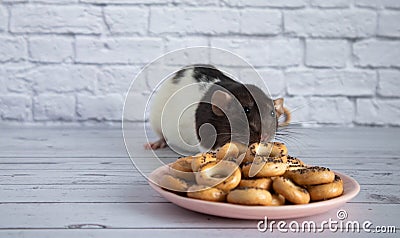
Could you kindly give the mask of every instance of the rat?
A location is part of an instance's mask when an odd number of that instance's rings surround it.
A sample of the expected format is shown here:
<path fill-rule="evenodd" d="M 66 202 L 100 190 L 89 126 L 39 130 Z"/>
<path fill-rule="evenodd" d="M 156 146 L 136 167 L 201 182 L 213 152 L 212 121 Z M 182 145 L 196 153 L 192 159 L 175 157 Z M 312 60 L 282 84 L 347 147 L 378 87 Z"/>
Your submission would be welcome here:
<path fill-rule="evenodd" d="M 213 66 L 209 65 L 192 65 L 181 69 L 161 83 L 153 96 L 150 111 L 150 125 L 160 139 L 145 145 L 147 149 L 157 149 L 169 146 L 179 153 L 183 154 L 214 150 L 229 142 L 237 142 L 248 145 L 257 142 L 268 142 L 273 138 L 278 127 L 278 118 L 288 110 L 283 107 L 283 98 L 272 100 L 257 86 L 249 84 L 243 84 L 233 79 Z M 288 124 L 289 114 L 284 123 Z"/>

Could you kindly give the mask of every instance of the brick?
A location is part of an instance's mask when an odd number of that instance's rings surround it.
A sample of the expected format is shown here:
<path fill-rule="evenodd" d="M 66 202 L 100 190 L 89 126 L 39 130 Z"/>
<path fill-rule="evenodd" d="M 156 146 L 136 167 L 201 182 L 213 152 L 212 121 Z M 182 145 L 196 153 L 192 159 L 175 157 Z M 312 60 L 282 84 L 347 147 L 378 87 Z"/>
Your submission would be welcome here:
<path fill-rule="evenodd" d="M 131 85 L 140 69 L 139 67 L 114 66 L 112 67 L 106 67 L 101 69 L 97 74 L 97 90 L 103 94 L 116 93 L 123 95 L 127 93 Z M 145 80 L 137 80 L 132 87 L 132 91 L 139 92 L 148 92 L 149 90 Z"/>
<path fill-rule="evenodd" d="M 218 6 L 219 4 L 219 0 L 204 0 L 200 1 L 186 0 L 176 0 L 172 1 L 176 4 L 179 4 L 191 6 Z"/>
<path fill-rule="evenodd" d="M 185 38 L 177 37 L 167 37 L 165 41 L 165 50 L 172 53 L 163 56 L 163 61 L 168 65 L 179 65 L 182 67 L 191 64 L 206 63 L 209 59 L 208 39 L 204 37 L 183 37 Z M 197 48 L 202 46 L 207 48 Z M 191 48 L 195 46 L 196 48 Z M 170 51 L 175 51 L 173 53 Z"/>
<path fill-rule="evenodd" d="M 377 8 L 381 8 L 385 7 L 388 8 L 392 8 L 396 9 L 400 8 L 400 1 L 396 0 L 355 0 L 355 5 L 360 7 Z"/>
<path fill-rule="evenodd" d="M 341 71 L 331 70 L 309 70 L 305 71 L 299 70 L 294 70 L 286 73 L 287 90 L 289 95 L 307 95 L 334 96 L 338 95 L 349 96 L 372 96 L 375 94 L 375 90 L 377 83 L 376 73 L 372 71 L 353 71 L 345 70 Z"/>
<path fill-rule="evenodd" d="M 286 8 L 299 8 L 304 7 L 308 4 L 306 0 L 282 0 L 278 1 L 274 0 L 224 0 L 225 3 L 229 6 L 237 6 L 244 7 L 242 6 L 261 7 L 267 7 Z"/>
<path fill-rule="evenodd" d="M 399 117 L 400 119 L 400 99 L 357 99 L 356 106 L 357 104 L 357 111 L 355 119 L 355 122 L 359 124 L 372 125 L 383 125 L 387 124 L 392 125 L 400 125 Z"/>
<path fill-rule="evenodd" d="M 61 4 L 76 3 L 79 1 L 77 0 L 30 0 L 31 3 L 37 3 L 54 4 Z"/>
<path fill-rule="evenodd" d="M 133 4 L 165 4 L 173 2 L 173 0 L 81 0 L 79 1 L 84 3 L 101 4 L 122 4 L 126 5 Z"/>
<path fill-rule="evenodd" d="M 323 8 L 345 8 L 349 7 L 350 2 L 347 0 L 328 0 L 330 1 L 322 0 L 311 0 L 310 3 L 311 6 Z"/>
<path fill-rule="evenodd" d="M 302 58 L 301 51 L 301 45 L 299 39 L 227 39 L 222 39 L 216 38 L 211 40 L 211 46 L 218 47 L 231 51 L 242 57 L 254 66 L 282 66 L 280 67 L 296 66 L 300 64 Z M 212 54 L 211 57 L 213 62 L 225 62 L 217 55 Z M 226 64 L 235 64 L 235 62 L 226 62 Z"/>
<path fill-rule="evenodd" d="M 2 3 L 12 3 L 10 4 L 17 3 L 24 3 L 29 1 L 27 0 L 2 0 Z"/>
<path fill-rule="evenodd" d="M 308 124 L 313 124 L 313 123 L 310 119 L 309 105 L 308 100 L 303 97 L 297 97 L 299 96 L 293 97 L 285 96 L 284 99 L 284 106 L 290 111 L 291 115 L 291 122 L 294 124 L 299 124 L 299 123 L 307 125 Z"/>
<path fill-rule="evenodd" d="M 285 85 L 284 76 L 281 71 L 264 69 L 260 69 L 254 70 L 246 69 L 240 71 L 240 79 L 243 83 L 256 85 L 261 88 L 265 86 L 268 90 L 270 95 L 274 97 L 283 96 L 285 93 Z"/>
<path fill-rule="evenodd" d="M 400 23 L 399 25 L 400 19 L 400 12 L 396 11 L 384 11 L 386 12 L 381 12 L 379 16 L 378 29 L 378 35 L 383 36 L 396 37 L 400 37 Z"/>
<path fill-rule="evenodd" d="M 338 10 L 334 9 L 328 10 L 319 10 L 314 9 L 310 10 L 288 11 L 284 12 L 284 20 L 285 32 L 301 36 L 324 37 L 350 37 L 348 38 L 368 37 L 375 34 L 376 24 L 376 13 L 368 10 Z"/>
<path fill-rule="evenodd" d="M 7 13 L 5 8 L 1 6 L 0 7 L 0 32 L 5 31 L 7 28 Z"/>
<path fill-rule="evenodd" d="M 379 82 L 377 90 L 378 94 L 382 96 L 396 97 L 400 97 L 400 71 L 398 70 L 380 70 L 379 73 Z"/>
<path fill-rule="evenodd" d="M 341 68 L 346 66 L 346 61 L 349 54 L 349 50 L 348 43 L 344 40 L 322 40 L 318 39 L 314 40 L 310 39 L 306 39 L 306 52 L 305 63 L 307 66 L 322 67 L 339 67 Z"/>
<path fill-rule="evenodd" d="M 102 16 L 100 8 L 81 6 L 60 6 L 56 5 L 46 6 L 22 5 L 16 5 L 11 7 L 11 14 L 12 16 L 10 24 L 10 28 L 12 32 L 23 33 L 35 33 L 39 32 L 44 33 L 65 33 L 88 34 L 99 34 L 102 32 L 103 24 Z"/>
<path fill-rule="evenodd" d="M 73 45 L 73 40 L 70 38 L 61 37 L 57 36 L 48 36 L 44 37 L 31 37 L 29 40 L 29 52 L 31 60 L 37 62 L 58 63 L 67 61 L 69 62 L 73 61 L 74 54 Z"/>
<path fill-rule="evenodd" d="M 122 116 L 123 102 L 122 96 L 118 94 L 109 94 L 102 96 L 79 95 L 77 95 L 77 113 L 80 120 L 87 120 L 91 119 L 98 120 L 121 120 Z"/>
<path fill-rule="evenodd" d="M 160 64 L 153 64 L 146 68 L 145 68 L 135 80 L 143 81 L 147 81 L 148 86 L 149 84 L 149 89 L 152 91 L 156 89 L 157 85 L 162 82 L 163 79 L 165 79 L 173 73 L 177 71 L 182 67 L 178 66 L 175 66 Z"/>
<path fill-rule="evenodd" d="M 119 63 L 123 64 L 138 63 L 149 63 L 149 62 L 162 54 L 162 40 L 154 38 L 117 38 L 97 39 L 93 38 L 79 37 L 76 41 L 76 61 L 82 63 Z"/>
<path fill-rule="evenodd" d="M 241 11 L 240 26 L 240 32 L 245 34 L 268 35 L 274 35 L 279 34 L 282 30 L 282 16 L 280 12 L 276 10 L 260 10 L 246 9 Z"/>
<path fill-rule="evenodd" d="M 400 41 L 381 40 L 371 39 L 369 40 L 365 40 L 354 43 L 353 48 L 353 53 L 355 57 L 355 62 L 353 63 L 357 66 L 368 67 L 392 67 L 390 66 L 399 67 L 400 65 L 400 60 L 399 62 L 400 54 Z"/>
<path fill-rule="evenodd" d="M 4 73 L 0 68 L 0 85 L 3 85 L 1 86 L 0 87 L 0 94 L 5 94 L 3 93 L 7 92 L 6 81 L 6 79 L 4 75 L 3 77 Z"/>
<path fill-rule="evenodd" d="M 204 46 L 208 46 L 208 39 L 205 37 L 192 37 L 188 36 L 190 37 L 166 37 L 165 46 L 165 48 L 167 52 L 184 48 L 191 47 Z"/>
<path fill-rule="evenodd" d="M 43 94 L 34 98 L 34 119 L 40 121 L 54 120 L 69 121 L 73 120 L 75 117 L 75 97 L 71 95 L 53 95 Z"/>
<path fill-rule="evenodd" d="M 105 20 L 108 27 L 111 32 L 115 34 L 124 33 L 135 33 L 144 34 L 147 32 L 148 24 L 148 10 L 141 8 L 133 7 L 129 7 L 123 6 L 125 7 L 115 6 L 109 6 L 104 9 Z"/>
<path fill-rule="evenodd" d="M 317 123 L 326 124 L 348 124 L 352 122 L 354 113 L 353 104 L 348 98 L 341 97 L 329 98 L 317 97 L 313 97 L 309 99 L 310 120 Z"/>
<path fill-rule="evenodd" d="M 0 98 L 0 115 L 2 119 L 10 120 L 25 121 L 26 121 L 31 118 L 32 111 L 31 108 L 31 101 L 30 96 L 14 94 L 10 95 L 1 95 Z"/>
<path fill-rule="evenodd" d="M 17 61 L 22 60 L 27 58 L 27 49 L 25 40 L 21 37 L 0 37 L 0 62 L 13 61 Z"/>
<path fill-rule="evenodd" d="M 65 66 L 60 66 L 50 65 L 48 66 L 43 66 L 33 69 L 26 73 L 27 74 L 23 77 L 27 80 L 32 83 L 32 87 L 34 91 L 38 93 L 47 92 L 63 93 L 68 92 L 75 92 L 80 91 L 93 92 L 95 87 L 95 78 L 97 71 L 95 67 L 89 66 L 71 66 L 73 65 Z"/>
<path fill-rule="evenodd" d="M 123 119 L 125 121 L 131 121 L 142 122 L 147 120 L 148 118 L 149 108 L 145 108 L 150 105 L 147 104 L 149 100 L 149 95 L 138 93 L 130 93 L 127 97 L 125 104 Z"/>
<path fill-rule="evenodd" d="M 27 95 L 31 94 L 32 92 L 31 82 L 25 78 L 27 72 L 36 66 L 28 63 L 18 63 L 12 63 L 2 64 L 0 67 L 0 74 L 1 82 L 0 92 L 8 92 L 23 93 Z"/>
<path fill-rule="evenodd" d="M 181 34 L 182 32 L 192 34 L 192 33 L 215 34 L 237 33 L 240 29 L 240 25 L 239 21 L 240 17 L 239 11 L 232 9 L 218 9 L 210 8 L 206 9 L 192 8 L 151 8 L 150 24 L 149 28 L 151 32 L 155 34 L 166 33 L 177 33 Z"/>

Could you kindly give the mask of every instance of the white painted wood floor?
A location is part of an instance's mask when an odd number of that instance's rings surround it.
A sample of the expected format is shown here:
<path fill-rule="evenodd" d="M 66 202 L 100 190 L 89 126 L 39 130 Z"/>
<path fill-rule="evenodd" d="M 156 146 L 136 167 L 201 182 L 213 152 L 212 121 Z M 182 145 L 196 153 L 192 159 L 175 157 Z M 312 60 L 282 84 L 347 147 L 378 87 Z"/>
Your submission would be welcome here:
<path fill-rule="evenodd" d="M 180 208 L 168 202 L 151 189 L 146 180 L 135 169 L 130 160 L 125 149 L 121 129 L 87 128 L 34 128 L 2 127 L 0 133 L 0 237 L 197 237 L 240 237 L 295 236 L 300 235 L 292 232 L 281 233 L 276 229 L 272 232 L 260 233 L 256 227 L 258 221 L 229 219 L 200 214 Z M 389 237 L 398 237 L 400 225 L 400 128 L 317 128 L 311 129 L 297 128 L 294 136 L 299 140 L 288 143 L 290 154 L 297 156 L 307 163 L 321 165 L 350 175 L 361 184 L 360 195 L 339 209 L 345 209 L 349 215 L 348 220 L 369 221 L 373 222 L 372 229 L 383 225 L 396 227 L 397 234 L 368 234 Z M 144 160 L 153 156 L 141 147 L 146 140 L 141 126 L 133 126 L 131 138 L 137 147 L 133 156 Z M 326 229 L 321 233 L 299 233 L 304 237 L 323 236 L 352 236 L 365 237 L 365 232 L 358 233 L 332 232 Z M 309 220 L 318 223 L 332 218 L 337 220 L 336 209 L 321 215 L 297 219 L 298 222 Z M 176 155 L 167 149 L 159 152 L 162 157 L 174 159 Z"/>

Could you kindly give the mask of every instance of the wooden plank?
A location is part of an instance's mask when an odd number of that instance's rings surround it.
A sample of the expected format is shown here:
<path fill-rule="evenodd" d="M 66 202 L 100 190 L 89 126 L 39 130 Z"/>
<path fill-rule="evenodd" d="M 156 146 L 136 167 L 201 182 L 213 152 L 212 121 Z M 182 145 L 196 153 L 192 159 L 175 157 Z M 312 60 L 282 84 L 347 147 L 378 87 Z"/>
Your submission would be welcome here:
<path fill-rule="evenodd" d="M 0 157 L 127 157 L 127 155 L 121 129 L 87 128 L 72 129 L 60 128 L 28 128 L 23 129 L 11 128 L 3 128 L 0 138 Z M 376 156 L 385 157 L 398 156 L 400 152 L 399 142 L 400 132 L 400 128 L 333 128 L 326 127 L 322 128 L 302 128 L 298 129 L 302 134 L 292 135 L 297 137 L 297 141 L 290 142 L 288 145 L 290 152 L 298 156 L 318 157 L 322 156 L 329 157 L 339 157 L 342 155 L 361 158 L 367 156 Z M 129 141 L 132 146 L 133 156 L 146 157 L 153 157 L 152 153 L 143 149 L 143 145 L 146 141 L 144 132 L 139 125 L 131 134 Z M 167 149 L 157 152 L 164 156 L 177 156 L 171 151 Z M 151 135 L 150 140 L 155 140 L 154 135 Z"/>
<path fill-rule="evenodd" d="M 0 203 L 80 203 L 100 203 L 104 202 L 113 203 L 135 203 L 150 202 L 167 202 L 163 197 L 156 192 L 147 184 L 132 184 L 128 185 L 2 185 L 0 188 Z"/>
<path fill-rule="evenodd" d="M 31 185 L 49 185 L 88 184 L 96 185 L 95 184 L 147 184 L 146 179 L 139 173 L 132 169 L 133 170 L 92 170 L 88 171 L 82 170 L 46 170 L 45 172 L 40 170 L 0 170 L 0 185 L 16 185 L 20 184 Z M 346 168 L 340 169 L 335 166 L 334 170 L 348 175 L 354 178 L 362 185 L 370 184 L 371 185 L 400 185 L 400 171 L 396 170 L 381 171 L 374 169 L 369 170 L 351 169 Z M 149 171 L 142 171 L 149 175 Z"/>
<path fill-rule="evenodd" d="M 90 237 L 104 238 L 117 237 L 121 238 L 144 237 L 188 237 L 192 238 L 205 237 L 232 238 L 233 237 L 249 238 L 258 237 L 267 237 L 272 236 L 277 238 L 284 237 L 298 237 L 301 235 L 308 237 L 342 237 L 351 235 L 351 237 L 364 237 L 369 234 L 366 231 L 356 232 L 337 231 L 335 232 L 325 229 L 321 232 L 318 231 L 314 232 L 281 232 L 277 229 L 273 230 L 274 231 L 259 232 L 255 226 L 254 227 L 245 229 L 241 228 L 202 229 L 54 229 L 26 230 L 0 230 L 0 237 L 7 237 L 12 238 L 16 237 L 51 238 Z M 388 237 L 391 234 L 382 234 L 382 236 Z"/>
<path fill-rule="evenodd" d="M 126 184 L 147 184 L 146 180 L 142 176 L 141 174 L 133 170 L 131 171 L 126 170 L 118 171 L 101 170 L 85 171 L 80 170 L 76 171 L 72 170 L 47 171 L 45 172 L 38 170 L 14 171 L 0 170 L 0 184 L 32 184 L 30 185 L 39 184 L 46 184 L 50 185 L 59 184 Z"/>
<path fill-rule="evenodd" d="M 105 203 L 139 203 L 146 202 L 151 203 L 168 202 L 156 192 L 148 185 L 144 184 L 116 185 L 89 185 L 2 185 L 0 188 L 0 203 Z M 390 185 L 362 185 L 361 190 L 359 195 L 350 202 L 352 203 L 400 204 L 400 186 Z"/>
<path fill-rule="evenodd" d="M 230 219 L 206 215 L 197 213 L 181 208 L 169 203 L 144 203 L 140 204 L 134 203 L 116 204 L 112 203 L 92 204 L 78 204 L 74 203 L 68 204 L 0 204 L 0 229 L 32 229 L 36 228 L 40 229 L 47 228 L 58 229 L 80 227 L 89 224 L 93 226 L 109 228 L 138 228 L 142 229 L 159 228 L 204 228 L 208 229 L 219 228 L 253 228 L 257 225 L 257 221 L 249 220 Z M 373 223 L 372 227 L 379 225 L 393 225 L 399 228 L 400 224 L 398 218 L 400 214 L 400 206 L 397 204 L 346 204 L 340 208 L 346 210 L 349 221 L 357 220 L 362 221 L 368 220 Z M 334 209 L 326 213 L 310 217 L 294 219 L 299 222 L 310 220 L 318 224 L 330 218 L 337 220 L 336 214 L 339 209 Z M 289 223 L 292 219 L 286 221 Z"/>
<path fill-rule="evenodd" d="M 83 170 L 87 171 L 92 170 L 131 170 L 135 167 L 129 158 L 103 158 L 99 157 L 71 158 L 58 157 L 52 158 L 47 157 L 45 158 L 36 157 L 34 158 L 0 158 L 0 170 Z M 373 157 L 358 158 L 348 157 L 336 158 L 338 159 L 319 157 L 302 157 L 301 159 L 306 163 L 316 165 L 329 167 L 333 169 L 349 169 L 353 168 L 359 170 L 383 170 L 388 171 L 397 170 L 400 166 L 400 157 L 381 158 Z M 141 161 L 141 163 L 152 163 L 155 158 L 135 158 L 135 161 Z M 171 158 L 172 161 L 177 158 Z"/>

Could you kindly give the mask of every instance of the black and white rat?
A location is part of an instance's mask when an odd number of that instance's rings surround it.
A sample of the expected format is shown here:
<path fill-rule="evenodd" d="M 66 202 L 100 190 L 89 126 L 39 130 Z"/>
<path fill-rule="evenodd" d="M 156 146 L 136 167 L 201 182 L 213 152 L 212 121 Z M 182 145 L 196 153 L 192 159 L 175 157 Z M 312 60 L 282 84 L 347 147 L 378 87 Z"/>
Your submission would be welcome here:
<path fill-rule="evenodd" d="M 256 85 L 243 84 L 234 80 L 213 66 L 205 65 L 193 65 L 181 69 L 163 82 L 155 93 L 152 102 L 150 112 L 150 122 L 152 129 L 156 132 L 160 139 L 145 146 L 149 149 L 157 149 L 169 146 L 176 151 L 183 154 L 215 149 L 231 141 L 247 144 L 263 141 L 268 141 L 272 139 L 278 126 L 278 117 L 284 113 L 283 98 L 272 100 Z"/>

